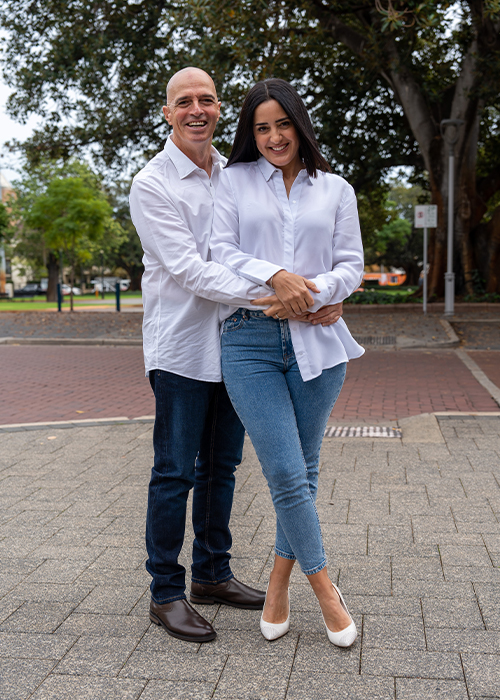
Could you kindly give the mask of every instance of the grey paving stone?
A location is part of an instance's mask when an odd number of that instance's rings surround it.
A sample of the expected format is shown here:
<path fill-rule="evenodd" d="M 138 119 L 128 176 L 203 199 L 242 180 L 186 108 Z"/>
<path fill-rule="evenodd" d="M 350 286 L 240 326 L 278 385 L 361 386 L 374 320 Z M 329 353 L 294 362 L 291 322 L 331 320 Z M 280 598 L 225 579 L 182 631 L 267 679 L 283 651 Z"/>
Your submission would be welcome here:
<path fill-rule="evenodd" d="M 390 563 L 388 558 L 381 559 L 372 557 L 350 557 L 348 562 L 344 567 L 339 559 L 341 570 L 339 585 L 341 590 L 350 594 L 391 595 L 391 576 Z"/>
<path fill-rule="evenodd" d="M 139 639 L 150 626 L 149 618 L 145 614 L 141 619 L 137 616 L 115 615 L 98 614 L 72 613 L 64 621 L 56 630 L 56 634 L 81 636 L 86 635 L 103 637 L 128 636 L 133 636 Z"/>
<path fill-rule="evenodd" d="M 197 659 L 196 663 L 193 663 L 193 654 L 173 651 L 167 655 L 163 653 L 153 652 L 147 653 L 135 651 L 130 657 L 119 674 L 121 678 L 192 681 L 207 683 L 216 683 L 227 661 L 227 655 L 212 655 Z"/>
<path fill-rule="evenodd" d="M 498 585 L 486 584 L 482 583 L 474 584 L 474 589 L 477 595 L 481 612 L 487 628 L 489 630 L 500 630 L 500 617 L 499 594 L 499 589 Z"/>
<path fill-rule="evenodd" d="M 500 654 L 500 631 L 478 630 L 462 630 L 445 628 L 437 629 L 426 627 L 426 637 L 428 649 L 430 651 L 467 652 Z"/>
<path fill-rule="evenodd" d="M 436 556 L 430 557 L 419 557 L 411 558 L 400 556 L 394 559 L 392 566 L 392 574 L 394 579 L 409 579 L 435 581 L 444 581 L 444 575 L 437 549 L 436 550 Z"/>
<path fill-rule="evenodd" d="M 481 630 L 484 629 L 484 625 L 477 602 L 472 599 L 446 599 L 442 600 L 430 599 L 423 599 L 422 603 L 425 626 L 437 628 L 441 627 L 446 628 L 473 629 Z"/>
<path fill-rule="evenodd" d="M 24 603 L 11 614 L 0 626 L 1 631 L 15 632 L 40 633 L 49 633 L 54 632 L 68 615 L 69 615 L 73 608 L 72 603 Z"/>
<path fill-rule="evenodd" d="M 292 673 L 289 683 L 287 694 L 287 700 L 336 700 L 395 700 L 394 679 L 387 679 L 349 674 L 338 675 L 322 673 L 309 672 L 307 673 Z"/>
<path fill-rule="evenodd" d="M 393 616 L 371 615 L 365 615 L 363 626 L 363 650 L 370 648 L 377 648 L 411 650 L 425 650 L 426 648 L 423 622 L 421 618 L 413 618 Z"/>
<path fill-rule="evenodd" d="M 53 659 L 57 660 L 61 659 L 68 650 L 76 641 L 77 637 L 73 635 L 61 634 L 37 634 L 13 632 L 0 632 L 0 656 L 10 658 L 39 659 Z"/>
<path fill-rule="evenodd" d="M 456 567 L 446 566 L 444 570 L 446 579 L 451 582 L 456 581 L 471 581 L 475 583 L 500 583 L 500 571 L 498 568 L 476 567 L 472 566 Z"/>
<path fill-rule="evenodd" d="M 76 677 L 52 675 L 43 682 L 30 699 L 31 700 L 73 700 L 136 700 L 140 697 L 146 681 L 110 678 L 104 678 L 80 676 Z"/>
<path fill-rule="evenodd" d="M 54 671 L 59 674 L 83 676 L 101 676 L 112 677 L 117 676 L 126 661 L 136 646 L 138 640 L 134 637 L 107 637 L 85 636 L 79 639 L 56 667 Z"/>
<path fill-rule="evenodd" d="M 421 618 L 422 613 L 420 601 L 418 597 L 395 596 L 383 596 L 357 595 L 349 594 L 349 610 L 353 613 L 367 615 L 372 614 L 376 615 L 406 617 L 417 617 Z"/>
<path fill-rule="evenodd" d="M 210 700 L 213 696 L 214 688 L 214 684 L 194 682 L 150 681 L 147 685 L 140 697 L 140 700 Z"/>
<path fill-rule="evenodd" d="M 326 635 L 324 629 L 319 629 L 315 632 L 309 631 L 301 632 L 296 647 L 296 653 L 293 662 L 293 673 L 308 673 L 312 668 L 318 673 L 328 673 L 357 675 L 359 673 L 361 646 L 359 640 L 347 649 L 342 649 L 331 644 Z"/>
<path fill-rule="evenodd" d="M 25 578 L 25 582 L 29 584 L 34 583 L 52 583 L 59 584 L 72 583 L 84 569 L 88 566 L 87 562 L 83 562 L 78 560 L 66 560 L 46 559 L 35 571 Z"/>
<path fill-rule="evenodd" d="M 449 545 L 442 545 L 439 549 L 444 567 L 449 566 L 458 566 L 491 567 L 492 563 L 485 546 L 479 547 L 457 547 Z"/>
<path fill-rule="evenodd" d="M 464 653 L 462 656 L 466 679 L 469 691 L 473 696 L 480 697 L 489 696 L 498 697 L 500 689 L 500 655 L 496 654 L 482 654 Z"/>
<path fill-rule="evenodd" d="M 458 654 L 408 650 L 382 649 L 367 649 L 362 652 L 361 672 L 368 675 L 419 678 L 454 679 L 463 679 L 462 665 Z"/>
<path fill-rule="evenodd" d="M 229 656 L 217 685 L 213 700 L 226 700 L 230 698 L 241 698 L 269 700 L 282 700 L 285 696 L 289 677 L 293 662 L 293 658 L 271 658 L 261 655 L 245 655 L 244 657 L 234 656 Z"/>
<path fill-rule="evenodd" d="M 27 583 L 26 580 L 17 586 L 11 593 L 11 597 L 35 603 L 70 603 L 74 606 L 77 605 L 87 597 L 92 589 L 92 586 L 84 585 L 42 583 Z"/>
<path fill-rule="evenodd" d="M 396 596 L 418 596 L 422 598 L 453 599 L 474 598 L 475 595 L 470 581 L 451 582 L 445 581 L 440 582 L 436 581 L 417 580 L 407 579 L 409 580 L 394 579 L 392 583 L 392 593 Z"/>
<path fill-rule="evenodd" d="M 11 616 L 13 612 L 20 608 L 23 603 L 23 601 L 12 599 L 14 598 L 3 597 L 5 598 L 0 598 L 0 624 L 9 617 Z"/>
<path fill-rule="evenodd" d="M 109 614 L 113 613 L 122 614 L 128 614 L 139 599 L 144 593 L 144 588 L 128 586 L 123 586 L 118 589 L 114 586 L 96 586 L 79 606 L 76 612 L 83 613 L 98 613 Z"/>
<path fill-rule="evenodd" d="M 24 700 L 32 695 L 31 694 L 43 680 L 52 669 L 55 661 L 34 659 L 12 659 L 0 658 L 0 697 L 4 700 Z"/>
<path fill-rule="evenodd" d="M 469 700 L 469 696 L 464 682 L 445 680 L 430 680 L 418 679 L 396 678 L 396 696 L 397 700 Z"/>

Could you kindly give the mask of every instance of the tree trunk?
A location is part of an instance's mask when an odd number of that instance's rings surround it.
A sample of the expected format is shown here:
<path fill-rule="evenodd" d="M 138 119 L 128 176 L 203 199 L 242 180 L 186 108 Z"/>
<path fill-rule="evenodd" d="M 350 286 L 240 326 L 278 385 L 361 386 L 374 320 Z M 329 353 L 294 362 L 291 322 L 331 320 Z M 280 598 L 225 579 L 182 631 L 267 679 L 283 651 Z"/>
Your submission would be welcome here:
<path fill-rule="evenodd" d="M 48 272 L 48 286 L 46 296 L 47 301 L 53 302 L 57 302 L 57 285 L 59 281 L 59 263 L 58 256 L 52 252 L 49 252 L 48 259 L 46 265 Z"/>

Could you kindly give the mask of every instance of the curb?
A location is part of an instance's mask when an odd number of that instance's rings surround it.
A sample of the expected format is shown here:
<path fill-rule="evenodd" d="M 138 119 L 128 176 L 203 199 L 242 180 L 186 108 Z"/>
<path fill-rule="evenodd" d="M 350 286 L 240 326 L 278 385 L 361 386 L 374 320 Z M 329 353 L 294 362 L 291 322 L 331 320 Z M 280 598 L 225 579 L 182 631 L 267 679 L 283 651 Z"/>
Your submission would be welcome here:
<path fill-rule="evenodd" d="M 79 346 L 97 346 L 101 345 L 120 346 L 142 346 L 143 343 L 142 338 L 77 338 L 25 338 L 6 337 L 0 339 L 0 345 L 56 345 Z"/>

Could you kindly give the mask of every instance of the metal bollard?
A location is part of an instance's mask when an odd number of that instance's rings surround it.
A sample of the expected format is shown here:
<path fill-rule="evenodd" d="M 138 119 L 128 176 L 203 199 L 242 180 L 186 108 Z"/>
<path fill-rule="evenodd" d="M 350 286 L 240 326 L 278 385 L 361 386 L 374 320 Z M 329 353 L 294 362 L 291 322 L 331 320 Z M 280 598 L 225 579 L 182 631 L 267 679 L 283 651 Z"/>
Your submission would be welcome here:
<path fill-rule="evenodd" d="M 62 294 L 61 285 L 59 282 L 57 285 L 57 296 L 58 312 L 62 312 Z"/>
<path fill-rule="evenodd" d="M 115 285 L 116 305 L 116 311 L 120 313 L 120 284 L 118 281 Z"/>

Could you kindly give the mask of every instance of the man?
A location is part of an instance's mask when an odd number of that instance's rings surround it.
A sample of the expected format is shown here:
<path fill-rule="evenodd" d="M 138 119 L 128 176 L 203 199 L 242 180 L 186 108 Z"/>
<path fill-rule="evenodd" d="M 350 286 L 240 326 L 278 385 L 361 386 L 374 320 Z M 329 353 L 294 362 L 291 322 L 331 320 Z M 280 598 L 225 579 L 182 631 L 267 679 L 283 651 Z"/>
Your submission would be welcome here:
<path fill-rule="evenodd" d="M 262 609 L 266 594 L 235 580 L 229 565 L 231 541 L 229 524 L 234 488 L 234 470 L 241 460 L 244 430 L 230 403 L 221 377 L 218 303 L 243 304 L 272 294 L 272 290 L 251 283 L 208 259 L 214 197 L 219 175 L 225 161 L 210 144 L 221 110 L 214 84 L 208 73 L 196 68 L 185 68 L 174 75 L 167 85 L 167 104 L 162 110 L 173 131 L 164 148 L 134 179 L 130 197 L 131 216 L 143 245 L 145 270 L 142 280 L 144 311 L 143 333 L 145 365 L 155 397 L 154 462 L 149 489 L 146 529 L 147 569 L 152 576 L 150 614 L 151 621 L 163 626 L 170 635 L 187 641 L 204 642 L 215 639 L 216 631 L 185 599 L 185 569 L 177 562 L 184 538 L 187 496 L 193 487 L 192 517 L 194 533 L 190 602 L 201 604 L 221 603 L 241 608 Z M 338 309 L 330 307 L 308 316 L 314 322 L 331 323 L 339 317 Z"/>

